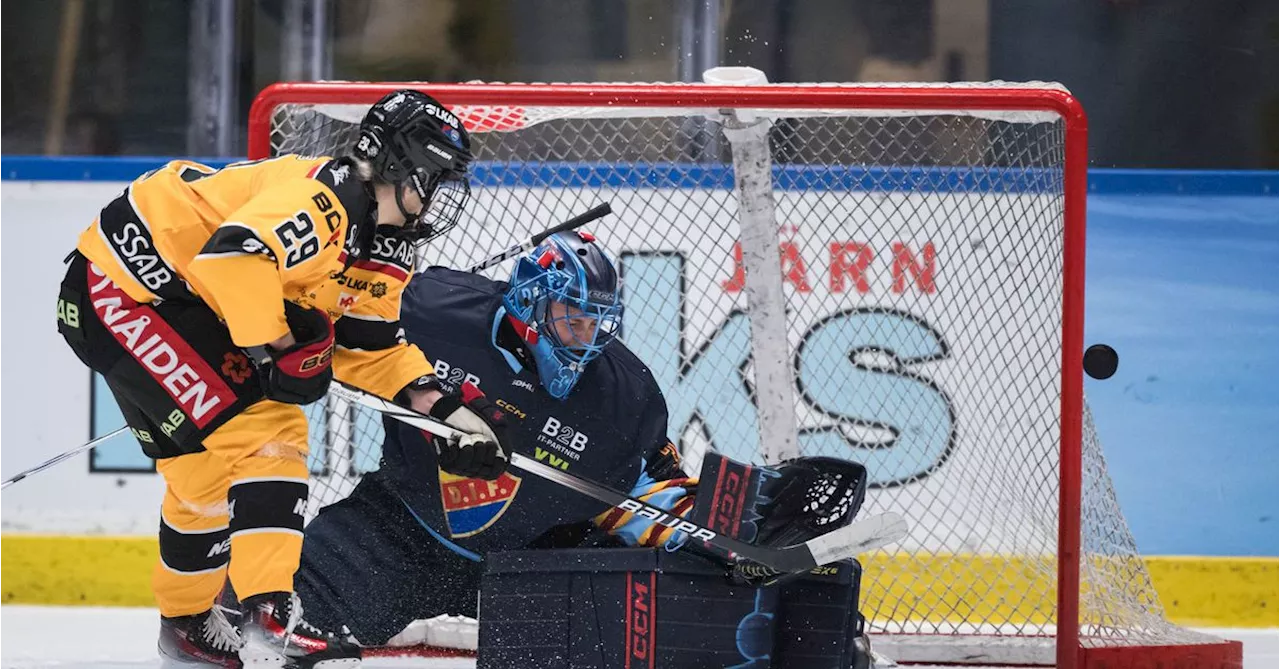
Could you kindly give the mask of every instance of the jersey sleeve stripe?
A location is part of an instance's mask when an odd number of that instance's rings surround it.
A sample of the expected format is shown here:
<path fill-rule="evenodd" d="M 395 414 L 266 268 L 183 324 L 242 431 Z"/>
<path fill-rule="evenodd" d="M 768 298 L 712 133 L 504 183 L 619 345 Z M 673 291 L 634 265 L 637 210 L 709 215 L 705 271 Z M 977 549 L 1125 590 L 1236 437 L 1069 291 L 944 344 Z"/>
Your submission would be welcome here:
<path fill-rule="evenodd" d="M 615 508 L 607 512 L 596 518 L 596 523 L 600 528 L 610 532 L 615 529 L 627 512 L 621 509 Z"/>
<path fill-rule="evenodd" d="M 686 496 L 678 501 L 671 511 L 672 515 L 680 517 L 685 517 L 688 512 L 695 503 L 696 500 L 696 496 Z"/>
<path fill-rule="evenodd" d="M 261 254 L 275 260 L 275 254 L 271 249 L 257 234 L 251 227 L 237 222 L 228 222 L 221 225 L 204 245 L 196 258 L 207 258 L 212 256 Z"/>
<path fill-rule="evenodd" d="M 400 281 L 406 281 L 409 276 L 408 271 L 396 265 L 369 260 L 357 260 L 352 266 L 362 269 L 381 273 L 392 277 Z"/>
<path fill-rule="evenodd" d="M 160 299 L 190 299 L 191 289 L 179 276 L 173 265 L 160 254 L 151 233 L 151 229 L 146 219 L 138 210 L 133 198 L 133 184 L 126 191 L 126 197 L 118 197 L 101 210 L 97 222 L 97 233 L 117 264 L 122 268 L 140 285 Z"/>

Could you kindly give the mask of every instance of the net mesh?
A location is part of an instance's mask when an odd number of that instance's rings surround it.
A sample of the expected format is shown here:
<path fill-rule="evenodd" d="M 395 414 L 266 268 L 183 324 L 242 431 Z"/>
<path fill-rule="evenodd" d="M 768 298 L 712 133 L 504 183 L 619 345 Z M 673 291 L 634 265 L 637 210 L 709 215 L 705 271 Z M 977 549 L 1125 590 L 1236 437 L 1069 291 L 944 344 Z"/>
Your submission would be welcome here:
<path fill-rule="evenodd" d="M 589 227 L 620 260 L 624 287 L 623 340 L 650 366 L 670 405 L 670 431 L 693 470 L 708 447 L 742 460 L 760 461 L 757 401 L 777 401 L 769 389 L 755 388 L 731 143 L 722 131 L 725 121 L 766 122 L 787 314 L 786 324 L 800 452 L 854 459 L 867 464 L 873 482 L 864 513 L 898 510 L 912 523 L 911 536 L 894 548 L 865 557 L 863 608 L 875 633 L 916 635 L 987 635 L 1048 643 L 1056 616 L 1064 229 L 1064 126 L 1056 117 L 927 112 L 878 114 L 864 110 L 754 111 L 593 107 L 586 101 L 579 107 L 454 107 L 474 134 L 473 202 L 460 227 L 425 250 L 425 262 L 460 267 L 605 200 L 617 213 Z M 1118 506 L 1091 418 L 1085 410 L 1080 635 L 1086 645 L 1204 642 L 1207 638 L 1169 625 Z M 312 512 L 347 495 L 361 474 L 377 467 L 382 434 L 378 419 L 332 398 L 312 409 Z M 270 132 L 272 152 L 340 156 L 351 142 L 364 108 L 318 102 L 276 108 Z M 509 265 L 488 272 L 503 279 Z"/>

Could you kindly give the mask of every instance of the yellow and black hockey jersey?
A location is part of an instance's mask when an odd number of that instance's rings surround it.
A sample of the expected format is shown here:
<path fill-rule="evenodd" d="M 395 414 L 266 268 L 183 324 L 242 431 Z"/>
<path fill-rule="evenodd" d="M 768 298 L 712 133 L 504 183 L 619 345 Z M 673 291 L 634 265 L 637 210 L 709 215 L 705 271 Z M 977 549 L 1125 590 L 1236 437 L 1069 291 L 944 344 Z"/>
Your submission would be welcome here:
<path fill-rule="evenodd" d="M 282 300 L 326 310 L 335 323 L 336 343 L 334 369 L 336 377 L 384 397 L 391 397 L 411 381 L 433 370 L 418 347 L 404 343 L 399 326 L 400 296 L 413 272 L 414 248 L 411 242 L 378 234 L 370 217 L 372 195 L 347 161 L 288 155 L 266 160 L 237 163 L 218 169 L 179 159 L 137 179 L 81 234 L 77 248 L 135 300 L 200 299 L 226 322 L 234 343 L 243 347 L 262 345 L 288 333 Z"/>

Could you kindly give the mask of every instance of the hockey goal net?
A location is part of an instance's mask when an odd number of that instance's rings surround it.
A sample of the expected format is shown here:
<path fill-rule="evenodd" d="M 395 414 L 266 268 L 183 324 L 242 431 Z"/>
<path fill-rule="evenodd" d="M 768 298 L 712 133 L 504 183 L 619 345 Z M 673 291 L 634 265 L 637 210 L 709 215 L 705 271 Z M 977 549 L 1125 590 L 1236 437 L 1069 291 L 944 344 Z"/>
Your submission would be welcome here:
<path fill-rule="evenodd" d="M 880 652 L 902 661 L 1080 665 L 1107 652 L 1139 652 L 1146 657 L 1215 653 L 1215 640 L 1166 623 L 1152 583 L 1119 509 L 1083 395 L 1082 372 L 1086 136 L 1083 110 L 1061 85 L 993 83 L 941 85 L 682 85 L 414 84 L 453 108 L 473 134 L 473 202 L 460 227 L 425 250 L 426 262 L 460 267 L 603 201 L 616 213 L 589 227 L 619 258 L 624 285 L 624 340 L 651 368 L 670 406 L 670 432 L 693 467 L 708 447 L 746 461 L 773 462 L 797 453 L 851 458 L 867 464 L 873 482 L 865 512 L 897 510 L 912 523 L 907 541 L 864 558 L 863 606 Z M 346 150 L 368 105 L 404 84 L 276 84 L 259 95 L 250 117 L 251 158 L 290 153 L 337 156 Z M 377 420 L 331 399 L 312 409 L 312 511 L 347 494 L 361 474 L 377 467 L 382 432 Z M 509 264 L 490 273 L 503 279 Z"/>

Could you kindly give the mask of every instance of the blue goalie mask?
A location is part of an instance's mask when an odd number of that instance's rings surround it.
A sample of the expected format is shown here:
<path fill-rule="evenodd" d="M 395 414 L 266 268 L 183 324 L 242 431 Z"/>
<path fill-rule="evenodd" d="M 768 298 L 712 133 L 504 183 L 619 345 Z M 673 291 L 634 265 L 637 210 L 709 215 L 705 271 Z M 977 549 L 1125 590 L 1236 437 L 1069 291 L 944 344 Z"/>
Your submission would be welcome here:
<path fill-rule="evenodd" d="M 588 232 L 564 232 L 551 236 L 527 255 L 518 260 L 503 299 L 507 317 L 531 352 L 541 384 L 555 399 L 563 399 L 569 394 L 589 363 L 601 354 L 619 333 L 623 309 L 619 299 L 619 280 L 613 261 Z"/>

